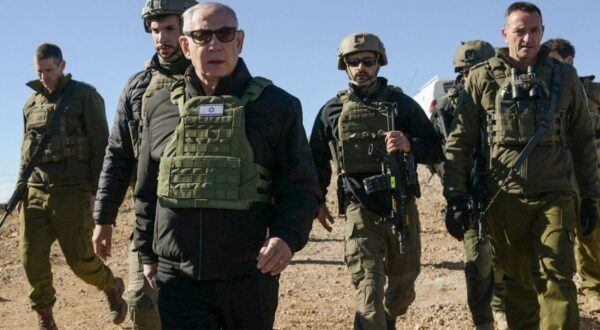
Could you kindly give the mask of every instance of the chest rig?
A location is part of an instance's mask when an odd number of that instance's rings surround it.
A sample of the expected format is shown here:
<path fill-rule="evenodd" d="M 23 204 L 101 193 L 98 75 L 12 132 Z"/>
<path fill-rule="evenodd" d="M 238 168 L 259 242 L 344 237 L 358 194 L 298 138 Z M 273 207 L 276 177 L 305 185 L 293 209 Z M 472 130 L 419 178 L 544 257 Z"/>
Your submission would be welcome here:
<path fill-rule="evenodd" d="M 381 163 L 373 157 L 368 154 L 369 146 L 372 144 L 375 150 L 385 151 L 385 136 L 387 132 L 386 106 L 390 105 L 386 100 L 391 93 L 396 89 L 392 86 L 387 86 L 386 90 L 378 97 L 374 100 L 367 103 L 362 101 L 347 91 L 342 91 L 338 93 L 338 97 L 342 102 L 342 110 L 338 122 L 338 133 L 337 154 L 339 158 L 338 162 L 345 173 L 350 174 L 381 172 Z"/>
<path fill-rule="evenodd" d="M 85 127 L 82 119 L 84 110 L 82 106 L 83 96 L 79 82 L 71 81 L 72 87 L 74 90 L 67 102 L 56 131 L 52 133 L 52 137 L 45 149 L 39 162 L 40 164 L 62 162 L 68 157 L 76 157 L 77 160 L 86 161 L 90 160 L 90 149 Z M 40 142 L 45 131 L 48 130 L 53 117 L 57 109 L 58 100 L 51 101 L 45 96 L 40 93 L 36 93 L 26 107 L 25 112 L 26 123 L 25 124 L 25 137 L 22 152 L 23 161 L 29 161 L 35 149 Z"/>
<path fill-rule="evenodd" d="M 253 202 L 272 203 L 271 184 L 271 175 L 268 169 L 254 162 L 254 153 L 246 135 L 244 106 L 249 102 L 256 100 L 271 81 L 256 76 L 248 83 L 241 98 L 229 95 L 213 96 L 197 96 L 185 101 L 185 85 L 182 81 L 173 86 L 171 96 L 172 101 L 177 102 L 180 118 L 175 131 L 168 143 L 161 158 L 158 179 L 158 193 L 159 201 L 163 207 L 176 208 L 197 208 L 248 209 Z"/>
<path fill-rule="evenodd" d="M 513 67 L 510 77 L 506 77 L 506 67 L 493 57 L 489 62 L 489 70 L 499 88 L 496 94 L 493 108 L 488 110 L 487 130 L 488 142 L 491 146 L 519 146 L 526 145 L 534 134 L 541 123 L 548 126 L 544 134 L 539 141 L 539 146 L 559 146 L 568 147 L 567 129 L 568 117 L 566 109 L 553 109 L 552 118 L 547 122 L 543 120 L 550 110 L 552 106 L 556 107 L 559 91 L 561 76 L 558 62 L 554 62 L 554 66 L 552 70 L 551 86 L 547 86 L 544 81 L 536 77 L 533 67 L 529 67 L 527 73 L 519 74 Z"/>

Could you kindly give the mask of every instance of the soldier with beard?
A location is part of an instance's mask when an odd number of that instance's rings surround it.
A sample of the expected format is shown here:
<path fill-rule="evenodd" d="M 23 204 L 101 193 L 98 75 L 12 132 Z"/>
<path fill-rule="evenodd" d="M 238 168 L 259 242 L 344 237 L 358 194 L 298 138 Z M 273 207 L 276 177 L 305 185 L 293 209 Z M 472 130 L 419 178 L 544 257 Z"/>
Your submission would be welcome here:
<path fill-rule="evenodd" d="M 111 255 L 112 226 L 116 225 L 118 210 L 129 186 L 135 183 L 136 165 L 141 142 L 140 137 L 143 128 L 141 124 L 146 102 L 157 90 L 170 85 L 181 78 L 190 61 L 183 56 L 178 40 L 182 33 L 182 25 L 181 14 L 188 8 L 196 4 L 196 0 L 148 0 L 142 10 L 142 17 L 145 31 L 150 33 L 156 52 L 144 69 L 131 77 L 122 91 L 118 105 L 117 112 L 107 147 L 97 192 L 94 216 L 96 224 L 93 237 L 94 250 L 104 260 Z M 144 277 L 138 254 L 131 245 L 129 256 L 129 282 L 124 297 L 128 302 L 131 317 L 135 329 L 160 329 L 160 321 L 156 305 L 156 292 L 151 289 Z"/>
<path fill-rule="evenodd" d="M 420 271 L 420 256 L 419 217 L 415 202 L 418 192 L 418 185 L 407 187 L 407 240 L 402 251 L 395 227 L 388 217 L 392 208 L 390 190 L 381 190 L 370 195 L 366 193 L 363 180 L 381 174 L 381 163 L 367 153 L 369 148 L 389 152 L 411 153 L 419 163 L 432 164 L 442 161 L 441 142 L 425 114 L 418 104 L 398 88 L 388 84 L 385 78 L 377 76 L 380 67 L 388 63 L 384 45 L 377 36 L 369 33 L 354 33 L 342 39 L 338 51 L 338 70 L 345 70 L 350 81 L 349 88 L 340 92 L 323 106 L 316 118 L 311 135 L 310 144 L 324 197 L 332 175 L 330 161 L 334 160 L 338 174 L 338 194 L 344 201 L 339 201 L 340 213 L 346 215 L 345 243 L 345 261 L 356 289 L 357 307 L 354 322 L 354 329 L 383 330 L 395 329 L 396 318 L 406 313 L 408 308 L 415 298 L 414 283 Z M 331 231 L 332 216 L 324 202 L 320 208 L 318 219 L 326 230 Z M 386 114 L 389 106 L 394 109 L 391 117 L 398 129 L 388 132 Z M 387 279 L 387 289 L 383 291 Z"/>

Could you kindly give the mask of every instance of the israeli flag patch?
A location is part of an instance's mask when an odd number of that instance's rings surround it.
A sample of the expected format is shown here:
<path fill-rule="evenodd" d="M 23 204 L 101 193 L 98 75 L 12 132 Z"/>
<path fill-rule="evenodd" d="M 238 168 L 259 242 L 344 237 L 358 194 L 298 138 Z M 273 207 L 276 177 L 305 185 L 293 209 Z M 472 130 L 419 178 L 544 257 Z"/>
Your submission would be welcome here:
<path fill-rule="evenodd" d="M 199 116 L 202 117 L 206 117 L 223 116 L 224 112 L 224 104 L 201 104 L 200 107 L 199 112 Z"/>

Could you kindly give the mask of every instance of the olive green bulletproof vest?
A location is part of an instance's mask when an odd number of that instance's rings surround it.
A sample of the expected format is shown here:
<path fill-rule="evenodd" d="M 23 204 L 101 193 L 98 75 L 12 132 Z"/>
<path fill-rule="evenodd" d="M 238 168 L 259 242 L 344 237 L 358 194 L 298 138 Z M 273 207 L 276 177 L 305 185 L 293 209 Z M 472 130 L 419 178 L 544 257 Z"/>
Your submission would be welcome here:
<path fill-rule="evenodd" d="M 337 154 L 339 158 L 337 162 L 345 173 L 350 174 L 381 172 L 381 162 L 368 154 L 368 149 L 371 144 L 380 151 L 385 152 L 385 136 L 387 132 L 387 119 L 384 104 L 390 94 L 397 89 L 392 86 L 387 86 L 386 91 L 372 102 L 366 104 L 362 102 L 355 102 L 350 96 L 348 91 L 342 91 L 338 93 L 338 97 L 342 102 L 342 110 L 338 122 L 338 133 Z"/>
<path fill-rule="evenodd" d="M 75 157 L 79 160 L 84 161 L 89 161 L 90 157 L 90 151 L 89 142 L 82 122 L 71 120 L 71 127 L 67 127 L 67 117 L 71 117 L 69 108 L 74 107 L 72 111 L 82 111 L 77 108 L 81 103 L 84 96 L 83 90 L 77 85 L 75 85 L 73 94 L 68 101 L 65 111 L 61 119 L 58 131 L 53 132 L 51 139 L 43 154 L 40 164 L 46 163 L 59 162 L 63 161 L 66 157 Z M 25 108 L 26 123 L 25 128 L 25 137 L 22 150 L 22 156 L 23 160 L 28 162 L 40 141 L 45 131 L 50 125 L 58 100 L 51 102 L 44 96 L 40 93 L 36 93 L 30 100 Z M 71 82 L 77 84 L 83 84 L 79 82 Z"/>
<path fill-rule="evenodd" d="M 542 91 L 542 96 L 538 99 L 528 99 L 517 101 L 512 100 L 511 88 L 513 84 L 521 84 L 512 80 L 507 74 L 505 65 L 495 58 L 491 58 L 488 62 L 488 69 L 499 88 L 495 96 L 495 102 L 494 109 L 488 109 L 487 129 L 488 141 L 490 145 L 513 146 L 526 145 L 534 134 L 549 108 L 551 95 L 549 91 L 551 86 L 546 86 L 544 81 L 536 80 Z M 539 145 L 545 146 L 557 145 L 568 146 L 567 127 L 568 122 L 566 110 L 558 109 L 554 112 L 552 122 L 540 140 Z M 560 76 L 552 78 L 561 80 Z"/>
<path fill-rule="evenodd" d="M 247 103 L 256 100 L 271 81 L 257 76 L 248 83 L 241 99 L 231 95 L 213 96 L 200 96 L 185 100 L 184 83 L 177 84 L 172 87 L 171 100 L 178 102 L 180 117 L 175 132 L 167 144 L 160 162 L 158 181 L 158 195 L 160 204 L 164 207 L 173 208 L 195 208 L 248 209 L 253 202 L 272 203 L 270 170 L 254 162 L 254 154 L 245 132 L 245 115 L 244 108 Z"/>

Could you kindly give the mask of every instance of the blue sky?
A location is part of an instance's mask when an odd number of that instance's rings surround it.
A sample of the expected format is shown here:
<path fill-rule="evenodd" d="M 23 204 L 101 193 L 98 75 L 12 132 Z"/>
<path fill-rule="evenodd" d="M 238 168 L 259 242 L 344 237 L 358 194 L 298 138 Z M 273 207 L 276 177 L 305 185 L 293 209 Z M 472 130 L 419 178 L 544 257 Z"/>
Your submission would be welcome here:
<path fill-rule="evenodd" d="M 274 0 L 223 1 L 237 11 L 240 28 L 247 32 L 242 56 L 246 61 L 252 74 L 266 77 L 299 98 L 303 103 L 305 128 L 309 134 L 315 116 L 321 105 L 348 85 L 345 73 L 336 69 L 336 51 L 340 40 L 350 32 L 368 31 L 380 36 L 387 50 L 389 64 L 379 72 L 393 84 L 401 86 L 410 96 L 416 94 L 420 86 L 434 76 L 453 77 L 452 57 L 461 40 L 484 39 L 496 46 L 505 46 L 500 33 L 505 9 L 513 1 L 495 0 L 424 0 L 418 1 L 384 0 L 312 0 L 296 1 Z M 140 15 L 144 0 L 31 0 L 27 1 L 3 1 L 0 13 L 0 25 L 4 38 L 0 68 L 4 75 L 0 82 L 0 110 L 2 114 L 0 127 L 0 202 L 8 198 L 16 180 L 23 127 L 22 108 L 31 91 L 24 83 L 36 78 L 33 66 L 33 54 L 37 46 L 44 42 L 52 42 L 61 46 L 67 64 L 66 71 L 72 73 L 74 78 L 93 84 L 105 99 L 107 116 L 111 127 L 120 92 L 129 76 L 142 68 L 143 64 L 154 52 L 149 35 L 144 32 Z M 597 33 L 600 29 L 600 1 L 574 0 L 570 1 L 540 1 L 534 2 L 541 8 L 546 29 L 544 39 L 561 37 L 571 40 L 577 49 L 575 65 L 581 75 L 600 74 L 600 38 Z"/>

